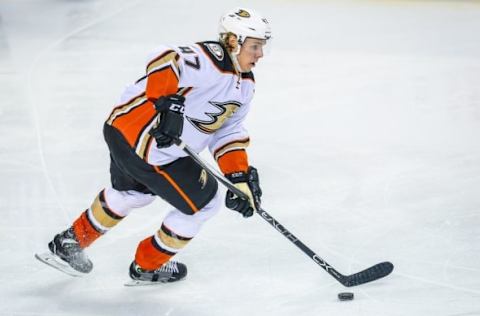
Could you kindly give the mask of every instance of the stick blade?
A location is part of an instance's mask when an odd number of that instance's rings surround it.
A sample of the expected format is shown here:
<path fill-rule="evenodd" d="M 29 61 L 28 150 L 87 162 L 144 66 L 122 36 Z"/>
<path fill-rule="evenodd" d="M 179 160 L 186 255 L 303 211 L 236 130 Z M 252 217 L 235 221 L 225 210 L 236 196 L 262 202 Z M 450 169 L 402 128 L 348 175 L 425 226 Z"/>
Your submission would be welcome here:
<path fill-rule="evenodd" d="M 343 277 L 340 281 L 343 285 L 347 287 L 351 287 L 363 284 L 380 279 L 388 275 L 393 271 L 394 267 L 392 263 L 387 261 L 385 262 L 379 263 L 371 267 L 357 273 Z"/>

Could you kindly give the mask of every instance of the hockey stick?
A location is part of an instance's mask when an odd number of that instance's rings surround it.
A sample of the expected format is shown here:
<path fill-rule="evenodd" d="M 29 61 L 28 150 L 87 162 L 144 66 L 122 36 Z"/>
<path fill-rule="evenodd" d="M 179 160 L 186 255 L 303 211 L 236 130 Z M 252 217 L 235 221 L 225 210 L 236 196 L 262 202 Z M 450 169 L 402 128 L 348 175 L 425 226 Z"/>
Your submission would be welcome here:
<path fill-rule="evenodd" d="M 346 287 L 351 287 L 367 283 L 384 277 L 388 275 L 392 272 L 394 267 L 391 262 L 382 262 L 356 273 L 349 275 L 344 275 L 340 273 L 324 260 L 320 257 L 290 232 L 281 224 L 264 210 L 259 207 L 257 213 L 266 221 L 279 232 L 302 251 L 340 283 Z M 244 199 L 248 200 L 248 196 L 237 188 L 215 168 L 211 166 L 206 162 L 194 151 L 186 144 L 182 140 L 178 139 L 176 143 L 178 147 L 182 149 L 186 153 L 197 163 L 211 175 L 224 185 L 227 189 L 231 191 L 236 195 Z"/>

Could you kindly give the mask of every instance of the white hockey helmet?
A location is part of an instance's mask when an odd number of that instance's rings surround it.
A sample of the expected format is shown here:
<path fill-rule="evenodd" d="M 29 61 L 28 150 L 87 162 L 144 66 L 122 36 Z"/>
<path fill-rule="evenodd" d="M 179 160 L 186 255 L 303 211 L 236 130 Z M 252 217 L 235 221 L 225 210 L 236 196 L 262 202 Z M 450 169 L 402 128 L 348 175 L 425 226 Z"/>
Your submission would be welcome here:
<path fill-rule="evenodd" d="M 266 18 L 254 10 L 238 7 L 229 11 L 222 16 L 219 23 L 219 35 L 221 40 L 226 33 L 232 33 L 237 36 L 238 42 L 241 46 L 247 37 L 260 39 L 268 41 L 271 37 L 271 28 Z"/>

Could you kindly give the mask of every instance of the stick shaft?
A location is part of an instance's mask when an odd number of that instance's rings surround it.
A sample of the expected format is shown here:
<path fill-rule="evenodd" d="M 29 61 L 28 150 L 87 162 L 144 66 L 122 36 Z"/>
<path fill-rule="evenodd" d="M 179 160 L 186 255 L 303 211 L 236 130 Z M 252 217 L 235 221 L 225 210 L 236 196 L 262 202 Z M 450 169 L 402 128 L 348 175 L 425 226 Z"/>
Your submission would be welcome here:
<path fill-rule="evenodd" d="M 258 206 L 257 214 L 267 222 L 305 254 L 334 278 L 343 285 L 348 287 L 362 284 L 382 278 L 391 273 L 394 265 L 389 262 L 382 262 L 360 272 L 350 275 L 344 275 L 340 273 L 308 247 L 267 212 Z M 218 170 L 207 163 L 194 151 L 186 144 L 182 140 L 178 139 L 176 144 L 208 173 L 215 178 L 236 195 L 247 200 L 250 198 L 247 195 L 236 187 L 222 174 Z"/>
<path fill-rule="evenodd" d="M 259 208 L 257 212 L 260 216 L 279 232 L 308 256 L 331 275 L 336 278 L 340 278 L 343 276 L 301 241 L 273 217 L 263 209 Z M 238 189 L 215 168 L 211 166 L 206 162 L 194 151 L 186 144 L 182 141 L 180 141 L 176 144 L 183 150 L 195 161 L 211 175 L 224 185 L 228 189 L 238 196 L 239 196 L 248 200 L 248 196 L 243 192 Z"/>
<path fill-rule="evenodd" d="M 273 217 L 263 209 L 256 210 L 260 216 L 279 232 L 286 238 L 291 242 L 316 263 L 331 275 L 338 280 L 344 277 L 324 260 L 313 251 L 300 240 Z"/>

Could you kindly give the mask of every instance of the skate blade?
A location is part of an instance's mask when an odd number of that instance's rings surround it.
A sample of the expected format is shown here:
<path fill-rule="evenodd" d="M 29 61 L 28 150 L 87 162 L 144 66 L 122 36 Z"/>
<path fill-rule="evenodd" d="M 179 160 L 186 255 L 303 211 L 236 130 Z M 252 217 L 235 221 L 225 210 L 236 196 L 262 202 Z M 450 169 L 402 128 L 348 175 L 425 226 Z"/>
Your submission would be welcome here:
<path fill-rule="evenodd" d="M 81 277 L 85 275 L 86 274 L 75 270 L 71 267 L 64 261 L 55 255 L 49 252 L 39 254 L 35 253 L 35 258 L 47 265 L 56 269 L 68 275 L 75 277 Z"/>
<path fill-rule="evenodd" d="M 177 281 L 171 282 L 166 281 L 168 280 L 162 281 L 154 281 L 156 282 L 150 281 L 134 280 L 130 280 L 124 283 L 124 286 L 130 287 L 141 286 L 154 286 L 171 284 L 180 282 L 181 281 L 185 280 L 185 278 L 184 278 Z"/>
<path fill-rule="evenodd" d="M 163 281 L 165 282 L 158 281 L 154 282 L 150 281 L 132 280 L 130 280 L 126 282 L 125 281 L 124 286 L 130 287 L 143 286 L 153 286 L 164 285 L 169 282 Z"/>

